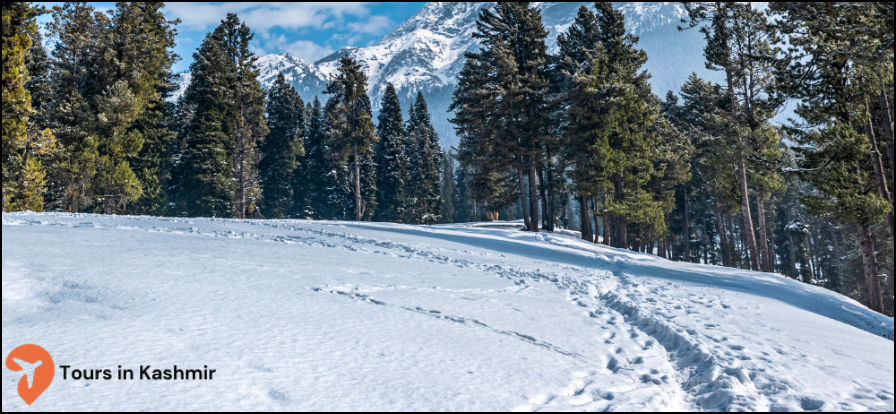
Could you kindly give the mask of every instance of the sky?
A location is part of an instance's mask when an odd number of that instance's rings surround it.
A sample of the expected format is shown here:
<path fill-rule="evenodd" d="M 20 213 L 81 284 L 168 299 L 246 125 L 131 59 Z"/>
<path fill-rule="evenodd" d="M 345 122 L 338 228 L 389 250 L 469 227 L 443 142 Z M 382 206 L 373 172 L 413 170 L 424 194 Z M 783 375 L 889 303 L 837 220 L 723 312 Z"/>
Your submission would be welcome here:
<path fill-rule="evenodd" d="M 173 2 L 166 4 L 164 11 L 168 18 L 182 20 L 178 27 L 177 45 L 174 50 L 182 59 L 172 67 L 175 73 L 187 71 L 192 60 L 192 56 L 207 33 L 213 30 L 228 13 L 235 13 L 256 33 L 251 48 L 258 57 L 273 53 L 286 53 L 310 61 L 315 61 L 345 46 L 371 46 L 384 35 L 418 11 L 425 3 L 326 2 L 282 3 L 239 2 L 235 3 L 181 3 Z M 99 12 L 114 9 L 114 2 L 90 2 Z M 42 24 L 50 20 L 48 14 L 37 19 Z M 63 4 L 59 2 L 48 2 L 43 4 L 50 7 Z"/>

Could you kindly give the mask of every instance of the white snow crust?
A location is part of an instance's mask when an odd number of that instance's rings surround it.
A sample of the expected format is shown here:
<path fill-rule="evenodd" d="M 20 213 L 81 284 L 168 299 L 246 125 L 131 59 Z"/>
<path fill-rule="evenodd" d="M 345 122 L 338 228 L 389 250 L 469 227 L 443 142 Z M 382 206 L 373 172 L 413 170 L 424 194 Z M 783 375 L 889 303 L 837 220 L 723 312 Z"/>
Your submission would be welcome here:
<path fill-rule="evenodd" d="M 45 348 L 58 364 L 81 369 L 203 367 L 217 370 L 213 381 L 63 381 L 58 368 L 54 383 L 29 409 L 15 393 L 21 375 L 2 369 L 2 411 L 323 410 L 714 411 L 894 411 L 894 369 L 893 321 L 839 294 L 774 275 L 704 265 L 676 263 L 652 256 L 586 243 L 569 236 L 520 232 L 514 223 L 487 226 L 467 225 L 424 227 L 375 223 L 116 217 L 77 214 L 17 213 L 2 215 L 2 356 L 20 345 L 34 343 Z"/>

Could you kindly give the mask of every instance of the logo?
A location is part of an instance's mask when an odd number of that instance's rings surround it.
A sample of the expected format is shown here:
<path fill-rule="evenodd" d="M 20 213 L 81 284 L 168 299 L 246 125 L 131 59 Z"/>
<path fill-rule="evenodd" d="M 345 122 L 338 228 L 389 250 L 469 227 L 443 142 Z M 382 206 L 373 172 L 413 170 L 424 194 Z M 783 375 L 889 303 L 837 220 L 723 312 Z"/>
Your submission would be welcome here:
<path fill-rule="evenodd" d="M 23 345 L 12 351 L 7 358 L 5 363 L 8 369 L 15 372 L 25 371 L 26 369 L 30 369 L 30 373 L 27 372 L 23 375 L 18 384 L 18 392 L 21 398 L 29 405 L 33 404 L 36 399 L 49 387 L 53 380 L 55 372 L 55 367 L 52 358 L 48 352 L 39 346 L 35 345 Z M 22 365 L 26 366 L 24 369 Z"/>

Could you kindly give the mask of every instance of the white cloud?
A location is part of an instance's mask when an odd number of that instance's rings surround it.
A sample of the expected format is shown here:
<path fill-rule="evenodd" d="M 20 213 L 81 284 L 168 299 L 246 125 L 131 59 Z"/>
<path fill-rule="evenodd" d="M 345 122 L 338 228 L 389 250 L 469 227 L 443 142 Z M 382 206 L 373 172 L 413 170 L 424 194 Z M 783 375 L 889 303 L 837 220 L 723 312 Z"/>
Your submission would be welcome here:
<path fill-rule="evenodd" d="M 348 27 L 351 31 L 370 34 L 377 34 L 386 32 L 394 27 L 392 20 L 385 16 L 371 16 L 367 21 L 361 22 L 355 22 L 348 24 Z"/>
<path fill-rule="evenodd" d="M 312 62 L 324 57 L 336 51 L 326 46 L 321 46 L 309 41 L 300 40 L 289 44 L 281 50 L 282 50 L 296 57 Z"/>
<path fill-rule="evenodd" d="M 277 36 L 273 35 L 268 32 L 260 32 L 261 37 L 264 41 L 262 46 L 253 51 L 256 55 L 260 56 L 264 55 L 263 50 L 272 50 L 278 53 L 288 53 L 296 57 L 312 62 L 328 55 L 336 51 L 329 47 L 320 45 L 310 41 L 304 40 L 292 41 L 288 40 L 284 35 Z"/>
<path fill-rule="evenodd" d="M 166 4 L 167 15 L 172 18 L 177 18 L 181 19 L 183 27 L 194 30 L 204 30 L 215 26 L 229 13 L 238 13 L 241 20 L 254 30 L 262 31 L 275 27 L 287 29 L 308 28 L 322 28 L 326 25 L 331 24 L 333 20 L 341 20 L 345 15 L 358 16 L 365 16 L 370 13 L 364 2 L 325 2 L 287 3 L 266 3 L 244 2 L 216 4 L 202 3 L 184 3 L 172 2 Z"/>

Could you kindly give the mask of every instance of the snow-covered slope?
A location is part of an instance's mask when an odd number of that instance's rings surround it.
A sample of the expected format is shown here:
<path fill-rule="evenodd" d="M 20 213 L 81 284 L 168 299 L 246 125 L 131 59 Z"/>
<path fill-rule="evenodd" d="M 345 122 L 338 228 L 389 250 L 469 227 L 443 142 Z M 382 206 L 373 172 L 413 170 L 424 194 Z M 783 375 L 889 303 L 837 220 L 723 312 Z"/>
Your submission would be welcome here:
<path fill-rule="evenodd" d="M 374 110 L 378 110 L 387 82 L 396 86 L 404 109 L 421 90 L 434 116 L 434 124 L 446 148 L 458 143 L 447 112 L 458 74 L 462 68 L 464 52 L 479 48 L 478 42 L 472 36 L 480 8 L 494 6 L 489 2 L 431 2 L 370 47 L 346 47 L 312 64 L 288 55 L 269 55 L 259 58 L 258 65 L 263 86 L 268 88 L 281 70 L 285 73 L 306 101 L 321 93 L 329 75 L 334 74 L 340 57 L 348 55 L 362 63 L 369 78 L 369 90 Z M 625 14 L 630 32 L 641 37 L 639 46 L 645 50 L 650 58 L 646 67 L 653 76 L 652 85 L 656 93 L 662 97 L 668 89 L 677 91 L 692 71 L 711 79 L 715 75 L 705 69 L 702 57 L 703 37 L 695 30 L 677 32 L 677 26 L 686 14 L 680 3 L 668 2 L 622 2 L 613 4 Z M 593 2 L 541 2 L 532 4 L 541 10 L 543 22 L 549 32 L 548 43 L 551 53 L 556 52 L 556 37 L 571 25 L 579 8 L 583 5 L 593 8 Z M 184 84 L 190 80 L 182 77 L 179 83 Z"/>
<path fill-rule="evenodd" d="M 81 369 L 201 367 L 217 370 L 213 381 L 81 381 L 57 379 L 30 410 L 469 410 L 615 410 L 894 411 L 893 319 L 881 316 L 838 294 L 777 276 L 718 267 L 670 262 L 656 257 L 585 243 L 570 237 L 464 225 L 425 227 L 368 223 L 292 221 L 248 221 L 21 213 L 2 215 L 2 355 L 20 345 L 35 342 L 51 354 L 57 364 Z M 29 411 L 15 392 L 20 375 L 2 370 L 2 411 Z"/>

